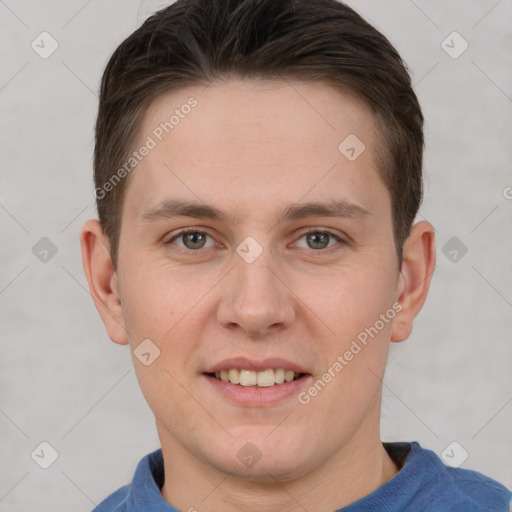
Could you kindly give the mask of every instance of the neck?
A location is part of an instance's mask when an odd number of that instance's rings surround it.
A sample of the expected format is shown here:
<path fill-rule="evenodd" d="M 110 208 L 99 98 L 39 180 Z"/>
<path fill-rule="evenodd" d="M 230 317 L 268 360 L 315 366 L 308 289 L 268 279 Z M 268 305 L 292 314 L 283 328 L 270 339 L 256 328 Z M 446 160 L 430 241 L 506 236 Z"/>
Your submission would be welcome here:
<path fill-rule="evenodd" d="M 225 473 L 200 460 L 192 455 L 175 440 L 160 435 L 164 457 L 165 482 L 162 491 L 163 498 L 179 510 L 189 511 L 212 512 L 220 510 L 227 512 L 237 512 L 241 510 L 252 512 L 284 512 L 302 510 L 315 510 L 315 512 L 331 512 L 348 505 L 373 492 L 393 477 L 399 470 L 387 453 L 378 435 L 369 437 L 367 432 L 362 432 L 340 451 L 319 466 L 297 478 L 282 480 L 274 478 L 270 475 L 266 482 L 252 481 L 245 477 Z"/>

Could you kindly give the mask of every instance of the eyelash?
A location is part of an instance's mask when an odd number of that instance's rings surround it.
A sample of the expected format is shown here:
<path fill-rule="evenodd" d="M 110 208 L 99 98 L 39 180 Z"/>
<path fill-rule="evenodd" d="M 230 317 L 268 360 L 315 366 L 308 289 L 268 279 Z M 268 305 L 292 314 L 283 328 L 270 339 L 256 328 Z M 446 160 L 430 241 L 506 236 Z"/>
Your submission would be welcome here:
<path fill-rule="evenodd" d="M 312 233 L 321 234 L 326 234 L 335 239 L 339 244 L 323 249 L 316 250 L 311 248 L 311 250 L 320 255 L 327 254 L 340 250 L 339 245 L 348 245 L 348 242 L 339 236 L 327 230 L 312 227 L 314 228 L 309 228 L 300 235 L 298 239 L 300 239 Z M 213 239 L 214 238 L 205 231 L 202 231 L 196 228 L 185 228 L 181 230 L 170 239 L 163 243 L 166 245 L 170 245 L 181 236 L 188 233 L 197 233 L 204 234 Z M 192 253 L 199 253 L 204 250 L 211 249 L 212 247 L 205 249 L 184 249 L 176 245 L 176 251 L 188 255 Z"/>

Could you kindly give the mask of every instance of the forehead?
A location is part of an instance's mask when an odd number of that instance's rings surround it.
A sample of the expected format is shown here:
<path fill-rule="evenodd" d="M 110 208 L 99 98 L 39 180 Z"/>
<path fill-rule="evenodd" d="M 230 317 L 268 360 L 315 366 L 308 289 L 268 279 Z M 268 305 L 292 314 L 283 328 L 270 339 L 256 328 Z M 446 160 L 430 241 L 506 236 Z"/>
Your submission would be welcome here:
<path fill-rule="evenodd" d="M 144 115 L 139 135 L 143 136 L 158 129 L 162 123 L 170 122 L 172 126 L 162 134 L 164 138 L 171 133 L 175 142 L 195 145 L 199 142 L 210 142 L 214 140 L 224 140 L 228 137 L 247 141 L 247 135 L 265 135 L 261 129 L 267 133 L 267 141 L 273 137 L 276 141 L 294 143 L 301 139 L 307 139 L 308 145 L 321 140 L 337 149 L 340 138 L 351 133 L 356 133 L 365 138 L 368 146 L 373 146 L 376 127 L 374 116 L 366 101 L 348 89 L 343 90 L 322 82 L 296 82 L 288 80 L 217 80 L 208 85 L 191 86 L 160 95 L 151 104 Z M 190 130 L 186 129 L 189 124 L 194 124 L 193 130 L 197 137 L 190 137 Z M 198 140 L 199 135 L 207 135 L 207 138 Z M 189 109 L 192 97 L 195 106 Z M 212 133 L 212 122 L 216 127 Z"/>
<path fill-rule="evenodd" d="M 352 199 L 375 203 L 379 196 L 388 196 L 380 178 L 376 163 L 378 136 L 375 118 L 369 106 L 355 94 L 318 82 L 308 83 L 279 80 L 263 81 L 237 81 L 233 80 L 183 88 L 161 95 L 150 106 L 143 117 L 136 147 L 143 146 L 150 138 L 154 146 L 137 166 L 127 196 L 135 196 L 147 208 L 164 199 L 167 193 L 202 200 L 218 197 L 224 205 L 230 200 L 233 207 L 277 204 L 284 194 L 297 201 L 306 195 L 311 199 L 334 199 L 332 192 L 336 190 L 352 195 Z"/>

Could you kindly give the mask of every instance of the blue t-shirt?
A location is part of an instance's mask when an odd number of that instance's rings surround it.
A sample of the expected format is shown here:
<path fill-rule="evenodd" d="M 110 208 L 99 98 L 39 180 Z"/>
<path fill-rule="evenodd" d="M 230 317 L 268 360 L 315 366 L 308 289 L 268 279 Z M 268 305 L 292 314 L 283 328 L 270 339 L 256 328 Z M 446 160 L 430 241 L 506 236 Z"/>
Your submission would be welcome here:
<path fill-rule="evenodd" d="M 416 442 L 403 443 L 383 443 L 390 456 L 401 469 L 392 479 L 370 494 L 335 512 L 512 512 L 512 493 L 498 482 L 476 471 L 446 466 L 433 451 L 424 449 Z M 161 449 L 142 458 L 138 465 L 132 483 L 119 489 L 100 504 L 93 512 L 179 512 L 163 499 L 160 490 L 164 482 L 164 469 Z"/>

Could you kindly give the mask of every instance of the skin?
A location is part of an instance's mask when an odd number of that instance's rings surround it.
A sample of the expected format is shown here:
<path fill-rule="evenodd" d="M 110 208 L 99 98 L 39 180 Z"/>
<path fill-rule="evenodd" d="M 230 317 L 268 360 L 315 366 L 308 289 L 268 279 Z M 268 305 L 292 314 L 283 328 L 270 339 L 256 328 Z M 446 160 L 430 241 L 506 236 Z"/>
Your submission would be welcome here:
<path fill-rule="evenodd" d="M 372 492 L 394 476 L 399 470 L 382 446 L 379 429 L 382 383 L 390 342 L 405 341 L 426 298 L 435 263 L 434 230 L 428 222 L 416 223 L 404 247 L 404 261 L 399 265 L 393 238 L 390 196 L 377 170 L 377 134 L 373 114 L 362 100 L 324 84 L 276 81 L 252 82 L 231 80 L 181 89 L 157 98 L 147 111 L 140 130 L 139 144 L 192 95 L 199 105 L 145 157 L 132 174 L 123 207 L 117 272 L 111 264 L 108 240 L 95 219 L 84 224 L 81 237 L 84 268 L 95 303 L 112 341 L 135 348 L 148 337 L 160 349 L 160 356 L 148 367 L 133 357 L 140 386 L 153 412 L 163 451 L 166 479 L 161 495 L 180 510 L 219 511 L 284 511 L 304 509 L 322 512 L 340 508 Z M 229 357 L 244 356 L 254 360 L 277 356 L 302 365 L 309 374 L 300 390 L 306 390 L 348 349 L 359 333 L 372 325 L 398 301 L 402 310 L 307 404 L 301 404 L 295 394 L 271 406 L 243 407 L 221 396 L 203 374 L 206 368 Z M 291 203 L 345 201 L 367 210 L 367 215 L 330 217 L 314 215 L 294 220 L 279 220 L 279 212 Z M 142 217 L 169 198 L 208 203 L 229 215 L 226 221 L 189 217 Z M 367 149 L 352 163 L 337 148 L 349 134 L 356 134 Z M 262 247 L 262 254 L 250 264 L 238 255 L 235 248 L 249 235 Z M 247 468 L 236 455 L 250 441 L 262 455 L 256 464 Z M 172 240 L 180 228 L 193 228 L 208 235 L 201 248 L 181 236 Z M 324 237 L 322 247 L 304 233 L 308 227 L 340 237 Z"/>

